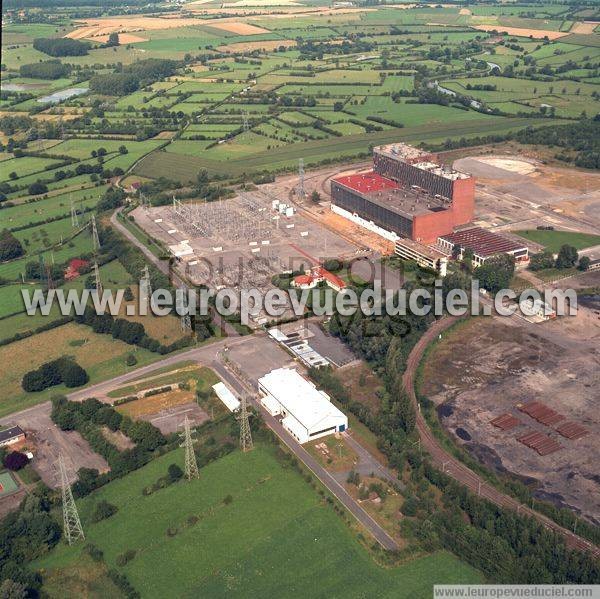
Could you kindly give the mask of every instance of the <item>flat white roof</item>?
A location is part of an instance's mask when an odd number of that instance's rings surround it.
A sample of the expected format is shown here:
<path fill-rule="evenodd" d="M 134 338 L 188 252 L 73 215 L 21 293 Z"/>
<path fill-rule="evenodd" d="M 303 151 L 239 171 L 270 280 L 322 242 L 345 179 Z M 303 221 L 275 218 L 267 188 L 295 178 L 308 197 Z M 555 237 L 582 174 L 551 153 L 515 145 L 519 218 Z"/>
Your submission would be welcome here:
<path fill-rule="evenodd" d="M 304 378 L 294 369 L 280 368 L 272 371 L 259 379 L 260 385 L 283 406 L 285 410 L 309 430 L 329 418 L 346 420 L 346 416 L 330 402 L 328 396 L 318 389 L 309 381 Z"/>
<path fill-rule="evenodd" d="M 276 328 L 273 328 L 268 330 L 268 334 L 276 340 L 282 342 L 287 340 L 288 338 L 280 329 Z"/>
<path fill-rule="evenodd" d="M 212 386 L 212 387 L 216 394 L 219 398 L 231 412 L 237 410 L 240 406 L 240 402 L 229 389 L 225 386 L 223 382 L 219 382 Z"/>
<path fill-rule="evenodd" d="M 180 257 L 193 254 L 193 248 L 189 246 L 188 242 L 181 242 L 181 243 L 168 246 L 171 253 L 176 257 Z"/>

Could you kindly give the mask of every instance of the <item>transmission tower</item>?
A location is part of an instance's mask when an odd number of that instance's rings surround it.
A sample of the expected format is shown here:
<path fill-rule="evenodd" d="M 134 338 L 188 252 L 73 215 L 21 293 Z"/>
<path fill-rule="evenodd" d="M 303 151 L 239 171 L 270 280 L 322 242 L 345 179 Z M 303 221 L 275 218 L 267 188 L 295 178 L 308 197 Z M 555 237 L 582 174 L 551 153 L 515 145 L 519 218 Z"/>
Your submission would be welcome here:
<path fill-rule="evenodd" d="M 70 201 L 71 219 L 71 223 L 72 227 L 77 227 L 79 226 L 78 215 L 77 210 L 71 196 Z"/>
<path fill-rule="evenodd" d="M 141 300 L 146 303 L 148 311 L 151 306 L 151 301 L 152 291 L 148 266 L 146 265 L 142 272 L 142 277 L 140 281 L 140 292 Z"/>
<path fill-rule="evenodd" d="M 247 452 L 253 449 L 253 444 L 249 422 L 249 417 L 247 409 L 245 394 L 242 394 L 240 405 L 240 413 L 238 417 L 240 421 L 240 447 L 243 452 Z"/>
<path fill-rule="evenodd" d="M 181 446 L 185 448 L 185 475 L 188 480 L 194 478 L 199 479 L 199 473 L 194 449 L 190 424 L 187 414 L 183 422 L 184 430 L 182 434 L 183 438 L 183 442 Z"/>
<path fill-rule="evenodd" d="M 303 159 L 301 157 L 299 160 L 298 173 L 299 177 L 297 186 L 296 191 L 298 198 L 303 199 L 306 197 L 306 194 L 304 186 L 304 182 L 305 176 Z"/>
<path fill-rule="evenodd" d="M 245 132 L 249 131 L 250 127 L 249 128 L 248 113 L 246 110 L 244 110 L 243 115 L 243 131 Z"/>
<path fill-rule="evenodd" d="M 94 262 L 94 267 L 93 267 L 95 279 L 95 285 L 98 298 L 102 295 L 103 290 L 101 281 L 100 276 L 100 274 L 97 262 Z"/>
<path fill-rule="evenodd" d="M 60 483 L 62 495 L 63 518 L 64 524 L 64 535 L 70 545 L 80 539 L 86 540 L 84 534 L 68 478 L 65 463 L 62 454 L 59 454 L 58 461 L 58 468 L 60 476 Z"/>
<path fill-rule="evenodd" d="M 183 285 L 179 289 L 181 292 L 181 296 L 179 299 L 179 310 L 181 322 L 181 327 L 182 331 L 187 332 L 192 332 L 191 320 L 189 312 L 186 308 L 187 308 L 187 296 L 188 290 L 187 286 Z"/>
<path fill-rule="evenodd" d="M 92 235 L 92 239 L 93 247 L 94 251 L 97 251 L 101 247 L 96 224 L 95 216 L 92 214 L 90 221 L 91 225 Z"/>
<path fill-rule="evenodd" d="M 147 211 L 150 207 L 150 203 L 148 199 L 145 194 L 141 191 L 139 191 L 140 203 L 141 207 L 145 210 Z"/>
<path fill-rule="evenodd" d="M 44 263 L 44 267 L 47 281 L 47 289 L 54 289 L 55 287 L 53 279 L 52 266 L 52 262 L 47 262 L 49 263 Z"/>

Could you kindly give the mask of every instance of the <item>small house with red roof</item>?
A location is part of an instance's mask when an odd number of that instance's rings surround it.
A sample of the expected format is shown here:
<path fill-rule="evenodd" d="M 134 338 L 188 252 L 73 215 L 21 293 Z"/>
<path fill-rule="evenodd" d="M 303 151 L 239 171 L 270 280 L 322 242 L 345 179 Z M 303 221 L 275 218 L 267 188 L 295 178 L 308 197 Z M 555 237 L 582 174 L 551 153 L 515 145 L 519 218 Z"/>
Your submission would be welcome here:
<path fill-rule="evenodd" d="M 320 266 L 317 266 L 305 271 L 305 274 L 294 277 L 292 284 L 293 287 L 301 289 L 311 289 L 317 286 L 319 283 L 324 282 L 331 288 L 338 292 L 342 291 L 346 287 L 346 283 L 341 278 Z"/>
<path fill-rule="evenodd" d="M 89 262 L 83 259 L 73 258 L 69 263 L 65 271 L 64 276 L 65 280 L 72 280 L 78 277 L 81 273 L 81 271 L 89 266 Z"/>

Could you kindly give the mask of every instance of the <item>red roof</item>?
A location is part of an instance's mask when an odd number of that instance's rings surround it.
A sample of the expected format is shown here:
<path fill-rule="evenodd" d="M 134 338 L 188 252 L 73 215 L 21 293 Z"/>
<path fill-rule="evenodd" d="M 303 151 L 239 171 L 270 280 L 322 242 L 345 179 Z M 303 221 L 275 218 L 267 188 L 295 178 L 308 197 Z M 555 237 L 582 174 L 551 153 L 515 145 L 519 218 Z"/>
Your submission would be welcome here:
<path fill-rule="evenodd" d="M 310 275 L 299 275 L 294 278 L 294 283 L 297 285 L 308 285 L 312 283 L 314 278 Z"/>
<path fill-rule="evenodd" d="M 372 171 L 369 172 L 339 177 L 332 180 L 333 181 L 359 192 L 364 193 L 376 192 L 385 189 L 392 189 L 400 187 L 396 182 L 380 175 Z"/>
<path fill-rule="evenodd" d="M 89 263 L 88 261 L 81 259 L 75 258 L 70 261 L 68 266 L 72 269 L 78 271 L 82 268 L 87 267 Z"/>
<path fill-rule="evenodd" d="M 508 238 L 483 228 L 476 227 L 440 236 L 441 238 L 454 245 L 458 245 L 464 248 L 470 249 L 476 254 L 483 257 L 491 256 L 500 253 L 511 252 L 527 248 L 526 243 L 518 243 Z"/>
<path fill-rule="evenodd" d="M 85 260 L 81 259 L 73 258 L 69 263 L 65 271 L 64 275 L 66 280 L 71 280 L 79 276 L 81 269 L 88 266 L 89 262 Z"/>
<path fill-rule="evenodd" d="M 314 272 L 315 276 L 323 278 L 324 280 L 341 289 L 346 287 L 345 281 L 333 273 L 328 271 L 322 267 L 315 267 Z"/>

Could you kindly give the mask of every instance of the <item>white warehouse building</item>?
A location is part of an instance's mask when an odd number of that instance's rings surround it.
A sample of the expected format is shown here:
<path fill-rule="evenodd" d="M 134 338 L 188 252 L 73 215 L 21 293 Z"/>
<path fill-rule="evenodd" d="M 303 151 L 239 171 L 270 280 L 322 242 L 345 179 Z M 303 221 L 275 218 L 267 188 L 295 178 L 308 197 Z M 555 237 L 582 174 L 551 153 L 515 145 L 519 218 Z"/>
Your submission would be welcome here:
<path fill-rule="evenodd" d="M 263 395 L 260 400 L 262 404 L 272 416 L 282 416 L 282 425 L 300 444 L 337 432 L 344 432 L 348 427 L 348 417 L 331 403 L 330 397 L 323 391 L 316 388 L 314 384 L 304 378 L 295 369 L 281 368 L 273 370 L 258 380 L 259 388 Z"/>

